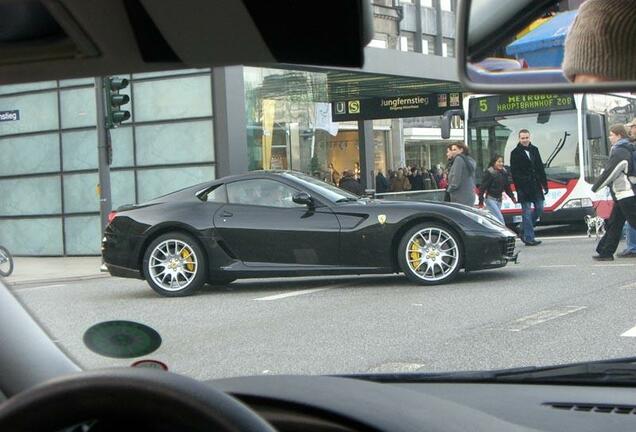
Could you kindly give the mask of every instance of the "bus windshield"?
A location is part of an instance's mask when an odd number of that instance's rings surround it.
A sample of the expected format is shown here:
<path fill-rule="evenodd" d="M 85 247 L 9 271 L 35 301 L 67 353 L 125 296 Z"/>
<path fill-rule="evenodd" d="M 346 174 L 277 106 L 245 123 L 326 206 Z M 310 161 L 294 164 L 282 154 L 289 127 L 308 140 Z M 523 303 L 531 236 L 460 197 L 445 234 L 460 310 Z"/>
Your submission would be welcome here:
<path fill-rule="evenodd" d="M 499 154 L 504 156 L 505 165 L 509 165 L 510 153 L 518 145 L 518 134 L 521 129 L 527 129 L 531 132 L 531 143 L 538 147 L 543 161 L 548 179 L 559 182 L 566 182 L 571 179 L 576 179 L 580 177 L 578 124 L 576 110 L 551 111 L 494 116 L 469 119 L 468 128 L 468 145 L 473 156 L 477 162 L 478 172 L 476 176 L 479 183 L 481 173 L 486 169 L 492 156 Z M 477 102 L 477 98 L 470 102 Z"/>

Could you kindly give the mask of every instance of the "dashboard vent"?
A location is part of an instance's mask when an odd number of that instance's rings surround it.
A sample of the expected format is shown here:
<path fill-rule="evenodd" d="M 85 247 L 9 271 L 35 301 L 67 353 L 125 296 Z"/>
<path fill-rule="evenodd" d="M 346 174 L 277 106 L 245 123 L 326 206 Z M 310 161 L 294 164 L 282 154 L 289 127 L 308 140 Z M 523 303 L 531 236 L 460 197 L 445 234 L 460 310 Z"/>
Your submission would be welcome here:
<path fill-rule="evenodd" d="M 601 413 L 626 414 L 636 414 L 636 406 L 632 405 L 595 404 L 584 403 L 561 403 L 549 402 L 542 405 L 556 409 L 570 411 L 584 412 Z"/>

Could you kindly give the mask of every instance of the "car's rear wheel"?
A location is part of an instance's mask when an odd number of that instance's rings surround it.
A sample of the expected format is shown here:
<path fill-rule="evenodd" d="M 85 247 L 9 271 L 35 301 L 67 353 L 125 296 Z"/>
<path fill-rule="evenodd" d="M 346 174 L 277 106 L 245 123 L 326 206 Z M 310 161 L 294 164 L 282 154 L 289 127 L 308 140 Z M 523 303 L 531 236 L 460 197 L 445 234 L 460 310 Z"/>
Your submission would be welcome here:
<path fill-rule="evenodd" d="M 425 223 L 416 226 L 409 230 L 403 237 L 398 248 L 398 261 L 403 272 L 410 280 L 419 284 L 428 285 L 442 284 L 451 281 L 457 274 L 461 267 L 463 257 L 459 237 L 456 233 L 444 225 L 432 223 Z"/>
<path fill-rule="evenodd" d="M 188 296 L 198 289 L 206 282 L 206 265 L 203 251 L 195 239 L 190 235 L 179 232 L 171 232 L 158 237 L 150 243 L 145 253 L 143 263 L 144 273 L 146 280 L 153 290 L 164 296 L 171 297 Z"/>

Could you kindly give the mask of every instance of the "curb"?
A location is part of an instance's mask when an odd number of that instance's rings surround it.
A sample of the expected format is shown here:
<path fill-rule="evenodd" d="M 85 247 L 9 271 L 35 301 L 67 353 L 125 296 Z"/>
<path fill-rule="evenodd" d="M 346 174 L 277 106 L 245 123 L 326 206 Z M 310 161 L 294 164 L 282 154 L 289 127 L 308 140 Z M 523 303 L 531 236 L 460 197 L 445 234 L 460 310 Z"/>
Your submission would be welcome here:
<path fill-rule="evenodd" d="M 99 274 L 88 275 L 78 276 L 74 276 L 59 278 L 54 278 L 22 280 L 13 282 L 6 278 L 2 278 L 3 282 L 7 285 L 11 287 L 19 287 L 24 285 L 43 284 L 47 285 L 56 283 L 89 280 L 107 278 L 113 277 L 107 273 L 101 273 Z"/>

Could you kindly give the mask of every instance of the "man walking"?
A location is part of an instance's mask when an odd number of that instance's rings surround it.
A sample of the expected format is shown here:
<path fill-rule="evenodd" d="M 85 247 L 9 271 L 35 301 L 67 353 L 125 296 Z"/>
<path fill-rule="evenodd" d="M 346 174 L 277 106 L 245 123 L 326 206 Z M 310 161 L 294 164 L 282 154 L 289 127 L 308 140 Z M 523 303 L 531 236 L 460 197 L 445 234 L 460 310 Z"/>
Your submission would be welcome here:
<path fill-rule="evenodd" d="M 363 187 L 357 179 L 356 181 L 354 172 L 348 170 L 343 171 L 343 176 L 340 182 L 339 187 L 360 196 L 364 195 L 365 191 Z"/>
<path fill-rule="evenodd" d="M 618 246 L 625 221 L 629 222 L 630 226 L 636 229 L 636 185 L 631 183 L 629 175 L 633 170 L 632 145 L 627 138 L 627 131 L 623 125 L 619 124 L 611 126 L 609 136 L 612 146 L 609 159 L 602 174 L 592 188 L 593 193 L 606 186 L 610 186 L 614 205 L 610 216 L 606 221 L 606 232 L 595 249 L 599 253 L 592 258 L 599 261 L 610 261 L 614 259 L 613 255 Z"/>
<path fill-rule="evenodd" d="M 547 179 L 541 157 L 538 148 L 531 143 L 530 132 L 526 129 L 521 129 L 518 134 L 519 142 L 516 148 L 510 154 L 511 172 L 517 193 L 517 199 L 522 207 L 522 228 L 521 239 L 526 246 L 536 246 L 542 242 L 535 239 L 534 227 L 543 212 L 544 204 L 544 194 L 548 193 Z"/>

